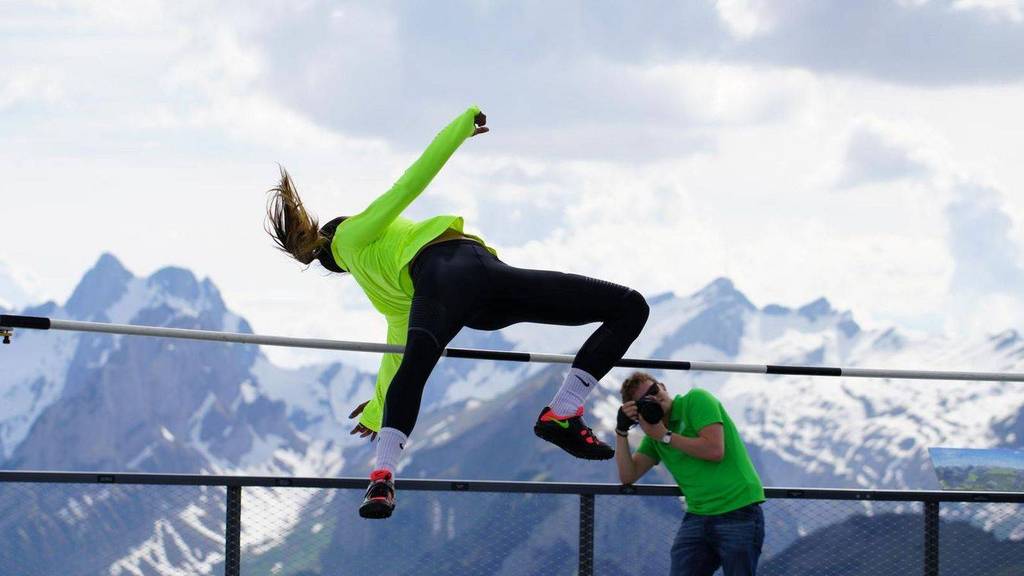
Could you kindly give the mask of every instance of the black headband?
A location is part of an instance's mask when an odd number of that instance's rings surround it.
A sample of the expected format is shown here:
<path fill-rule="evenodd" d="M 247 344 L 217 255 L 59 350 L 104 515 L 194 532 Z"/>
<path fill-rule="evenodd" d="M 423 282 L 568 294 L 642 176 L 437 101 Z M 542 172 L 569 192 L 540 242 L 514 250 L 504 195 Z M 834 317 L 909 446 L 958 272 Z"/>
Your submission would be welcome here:
<path fill-rule="evenodd" d="M 323 267 L 332 272 L 341 273 L 346 273 L 347 271 L 339 266 L 333 256 L 330 242 L 333 238 L 337 227 L 347 217 L 338 217 L 329 221 L 322 226 L 319 231 L 321 235 L 328 239 L 328 244 L 324 247 L 317 251 L 315 257 Z"/>

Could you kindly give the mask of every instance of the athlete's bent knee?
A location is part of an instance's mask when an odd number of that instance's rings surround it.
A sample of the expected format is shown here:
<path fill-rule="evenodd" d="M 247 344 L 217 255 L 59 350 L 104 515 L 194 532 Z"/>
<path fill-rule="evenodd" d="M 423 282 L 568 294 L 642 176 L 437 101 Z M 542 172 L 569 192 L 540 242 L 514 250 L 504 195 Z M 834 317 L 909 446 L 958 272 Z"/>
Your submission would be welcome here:
<path fill-rule="evenodd" d="M 625 321 L 629 326 L 634 328 L 637 334 L 641 331 L 649 318 L 650 310 L 649 306 L 645 298 L 638 292 L 631 289 L 624 299 L 624 317 Z"/>

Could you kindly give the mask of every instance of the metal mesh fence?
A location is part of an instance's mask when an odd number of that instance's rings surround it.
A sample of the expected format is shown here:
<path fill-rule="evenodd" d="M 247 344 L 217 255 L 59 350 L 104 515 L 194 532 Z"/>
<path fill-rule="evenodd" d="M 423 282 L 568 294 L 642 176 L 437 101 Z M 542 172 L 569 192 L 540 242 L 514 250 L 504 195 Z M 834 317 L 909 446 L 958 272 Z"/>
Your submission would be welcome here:
<path fill-rule="evenodd" d="M 607 576 L 627 574 L 668 574 L 670 548 L 684 511 L 680 497 L 669 497 L 600 496 L 596 498 L 595 515 L 594 553 L 595 557 L 594 575 Z"/>
<path fill-rule="evenodd" d="M 242 496 L 242 574 L 268 574 L 276 576 L 342 575 L 346 574 L 441 575 L 490 574 L 498 575 L 545 574 L 575 574 L 578 566 L 579 495 L 399 491 L 396 512 L 389 521 L 363 521 L 357 514 L 363 491 L 283 488 L 244 488 Z"/>
<path fill-rule="evenodd" d="M 758 574 L 771 576 L 816 575 L 826 574 L 840 576 L 922 573 L 923 552 L 923 504 L 914 502 L 878 502 L 775 499 L 762 504 L 766 532 Z M 597 499 L 597 525 L 595 537 L 595 574 L 668 574 L 671 548 L 685 511 L 685 503 L 678 497 L 654 497 L 602 496 Z"/>
<path fill-rule="evenodd" d="M 224 488 L 203 486 L 153 486 L 41 483 L 0 483 L 0 574 L 23 576 L 68 576 L 106 574 L 113 576 L 215 574 L 221 572 L 224 554 Z"/>
<path fill-rule="evenodd" d="M 580 564 L 580 495 L 560 494 L 400 489 L 397 512 L 389 521 L 365 521 L 356 514 L 363 490 L 241 487 L 241 574 L 304 576 L 359 574 L 431 575 L 462 574 L 588 574 L 590 564 Z M 180 575 L 224 573 L 226 488 L 216 486 L 46 483 L 0 481 L 0 574 L 24 576 L 77 575 Z M 866 492 L 862 499 L 773 498 L 763 505 L 766 535 L 758 574 L 770 576 L 861 576 L 902 574 L 996 576 L 1024 574 L 1024 504 L 966 502 L 940 503 L 874 501 Z M 594 497 L 593 534 L 593 574 L 668 574 L 672 542 L 686 508 L 681 498 L 667 496 L 601 495 Z"/>
<path fill-rule="evenodd" d="M 759 573 L 768 576 L 790 576 L 815 575 L 856 576 L 906 574 L 923 574 L 924 558 L 924 505 L 919 502 L 906 502 L 803 500 L 775 499 L 764 503 L 766 533 Z"/>
<path fill-rule="evenodd" d="M 939 556 L 939 573 L 943 576 L 996 576 L 1024 574 L 1024 504 L 1000 503 L 942 503 L 940 507 Z"/>

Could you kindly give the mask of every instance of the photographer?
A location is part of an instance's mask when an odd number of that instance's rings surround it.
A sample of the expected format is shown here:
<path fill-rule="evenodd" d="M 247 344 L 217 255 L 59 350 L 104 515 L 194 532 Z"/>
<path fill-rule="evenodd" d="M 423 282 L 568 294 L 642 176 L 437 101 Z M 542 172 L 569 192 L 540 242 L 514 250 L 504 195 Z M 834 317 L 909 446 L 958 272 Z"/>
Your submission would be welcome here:
<path fill-rule="evenodd" d="M 623 383 L 621 390 L 623 404 L 619 411 L 616 429 L 616 462 L 622 484 L 632 484 L 659 462 L 665 465 L 686 497 L 687 509 L 671 549 L 671 576 L 711 576 L 720 566 L 725 576 L 755 575 L 764 537 L 764 519 L 760 504 L 764 499 L 763 487 L 734 424 L 719 401 L 706 390 L 694 388 L 684 395 L 669 396 L 665 386 L 646 373 L 636 372 Z M 635 453 L 630 454 L 628 430 L 638 422 L 645 435 Z"/>

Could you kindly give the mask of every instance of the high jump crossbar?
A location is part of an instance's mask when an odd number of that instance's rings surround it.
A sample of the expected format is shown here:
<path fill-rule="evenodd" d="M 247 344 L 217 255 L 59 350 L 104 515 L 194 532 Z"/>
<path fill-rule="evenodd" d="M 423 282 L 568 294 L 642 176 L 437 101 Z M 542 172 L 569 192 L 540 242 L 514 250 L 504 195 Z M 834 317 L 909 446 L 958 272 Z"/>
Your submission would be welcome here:
<path fill-rule="evenodd" d="M 278 336 L 177 328 L 67 320 L 15 315 L 0 315 L 0 334 L 5 344 L 9 344 L 15 329 L 55 330 L 141 336 L 300 348 L 377 353 L 403 353 L 403 346 L 378 343 Z M 756 364 L 624 358 L 614 365 L 620 367 L 665 370 L 758 374 L 901 379 L 1018 382 L 1024 382 L 1024 373 L 853 368 L 816 366 Z M 454 348 L 446 348 L 442 355 L 451 358 L 535 363 L 572 364 L 575 355 Z"/>

